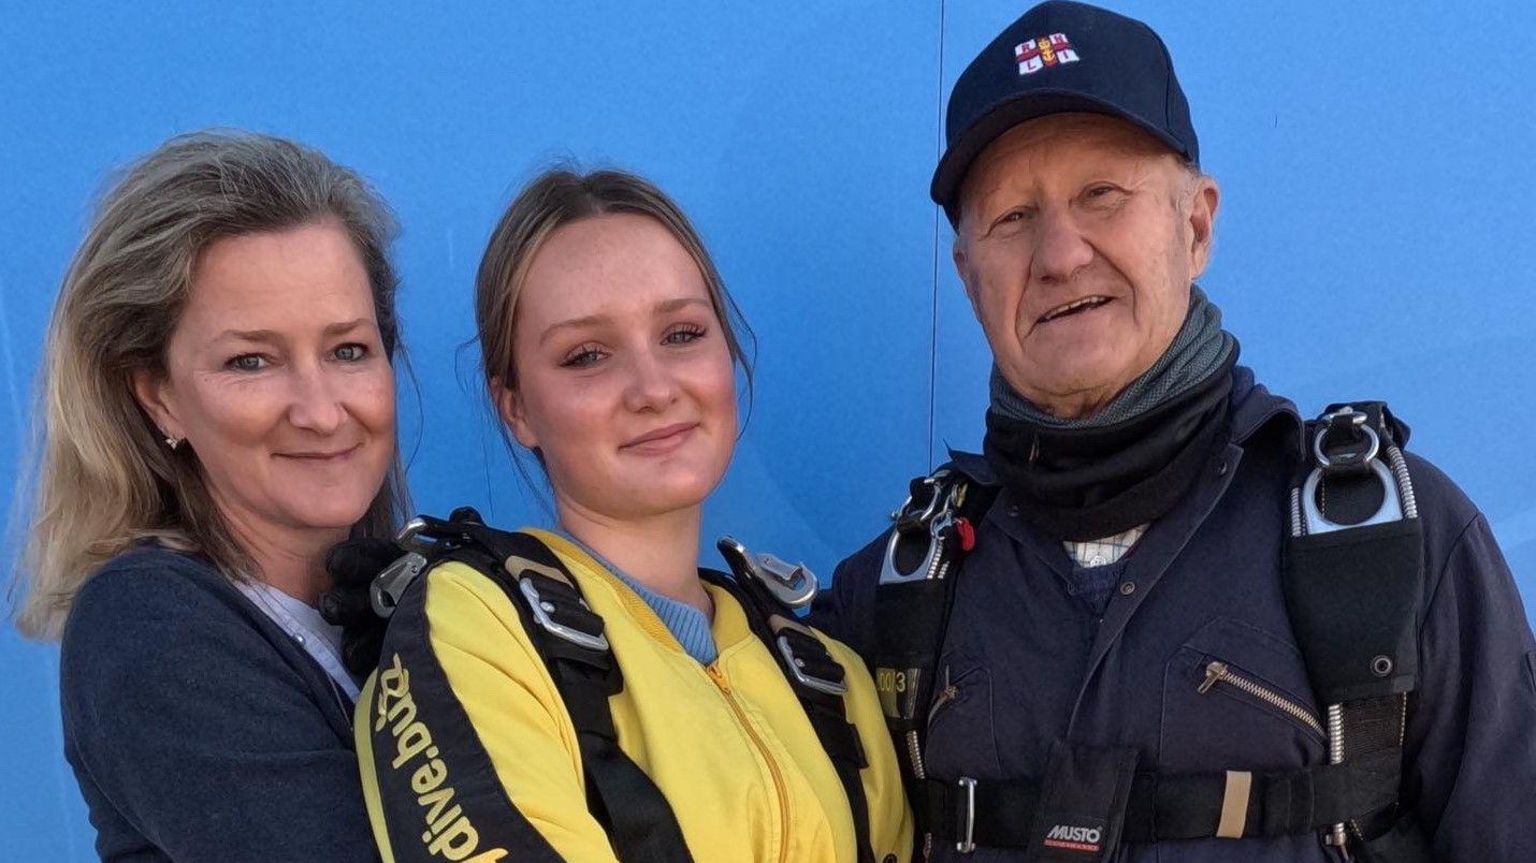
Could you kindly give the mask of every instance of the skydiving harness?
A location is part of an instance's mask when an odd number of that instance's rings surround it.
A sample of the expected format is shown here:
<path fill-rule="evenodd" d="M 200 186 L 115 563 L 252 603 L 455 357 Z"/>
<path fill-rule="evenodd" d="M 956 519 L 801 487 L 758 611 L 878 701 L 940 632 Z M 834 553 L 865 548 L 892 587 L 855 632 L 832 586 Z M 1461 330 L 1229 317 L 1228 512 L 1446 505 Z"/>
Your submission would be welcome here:
<path fill-rule="evenodd" d="M 501 531 L 485 526 L 473 508 L 456 509 L 447 521 L 420 515 L 407 524 L 396 540 L 408 552 L 377 577 L 370 586 L 370 602 L 378 615 L 388 618 L 413 580 L 439 562 L 461 560 L 500 586 L 519 613 L 532 644 L 545 663 L 576 728 L 590 811 L 606 831 L 616 856 L 625 863 L 682 863 L 692 859 L 673 811 L 661 791 L 620 747 L 608 699 L 624 689 L 621 669 L 604 634 L 604 621 L 590 609 L 566 566 L 542 541 L 528 534 Z M 718 544 L 735 577 L 703 569 L 700 577 L 730 593 L 742 607 L 753 633 L 767 645 L 800 703 L 838 775 L 851 807 L 859 863 L 875 861 L 868 834 L 868 812 L 860 770 L 868 765 L 857 731 L 847 720 L 842 696 L 847 692 L 844 669 L 811 630 L 795 621 L 793 609 L 808 604 L 817 592 L 817 580 L 805 567 L 788 564 L 770 555 L 755 555 L 728 536 Z"/>
<path fill-rule="evenodd" d="M 1140 769 L 1138 749 L 1091 747 L 1057 739 L 1050 748 L 1044 776 L 998 780 L 930 776 L 922 759 L 935 679 L 961 565 L 998 490 L 949 465 L 911 483 L 908 500 L 895 513 L 876 592 L 875 619 L 879 621 L 872 664 L 886 721 L 899 751 L 920 834 L 967 854 L 984 845 L 1026 851 L 1027 861 L 1110 861 L 1121 844 L 1209 838 L 1276 837 L 1320 832 L 1348 859 L 1417 863 L 1430 860 L 1427 842 L 1398 802 L 1407 699 L 1417 682 L 1417 611 L 1422 590 L 1422 533 L 1408 470 L 1399 444 L 1407 432 L 1380 402 L 1334 405 L 1304 429 L 1306 449 L 1290 491 L 1290 527 L 1282 566 L 1287 609 L 1314 691 L 1325 708 L 1329 763 L 1289 771 L 1172 773 Z"/>

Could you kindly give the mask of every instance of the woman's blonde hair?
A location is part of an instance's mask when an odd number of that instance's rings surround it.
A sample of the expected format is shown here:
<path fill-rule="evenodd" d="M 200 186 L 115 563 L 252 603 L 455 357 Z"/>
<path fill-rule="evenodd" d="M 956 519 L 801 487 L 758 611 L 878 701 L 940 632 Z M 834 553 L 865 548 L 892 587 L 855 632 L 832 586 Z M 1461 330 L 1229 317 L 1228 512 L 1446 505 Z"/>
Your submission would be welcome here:
<path fill-rule="evenodd" d="M 751 361 L 740 334 L 752 343 L 753 334 L 730 295 L 697 230 L 675 202 L 651 182 L 634 174 L 613 169 L 582 173 L 567 167 L 544 171 L 524 187 L 509 206 L 496 227 L 479 264 L 476 280 L 476 319 L 482 371 L 488 386 L 516 387 L 513 328 L 516 305 L 533 260 L 551 234 L 564 225 L 604 214 L 635 214 L 652 218 L 666 228 L 694 260 L 703 278 L 716 317 L 720 321 L 732 360 L 742 369 L 749 393 L 752 379 Z"/>
<path fill-rule="evenodd" d="M 386 252 L 398 229 L 391 212 L 361 177 L 315 150 L 281 138 L 254 133 L 216 131 L 174 137 L 133 165 L 106 195 L 64 279 L 50 325 L 44 355 L 32 515 L 18 578 L 25 595 L 17 616 L 18 629 L 31 637 L 58 638 L 78 589 L 105 561 L 146 539 L 206 557 L 230 578 L 254 578 L 254 565 L 214 506 L 191 448 L 171 449 L 134 397 L 131 382 L 134 373 L 164 374 L 165 349 L 189 296 L 193 269 L 201 252 L 221 237 L 288 229 L 321 220 L 332 219 L 348 233 L 366 269 L 385 353 L 393 364 L 400 339 L 394 299 L 398 281 Z M 352 534 L 387 537 L 405 509 L 403 474 L 397 454 L 384 484 Z"/>

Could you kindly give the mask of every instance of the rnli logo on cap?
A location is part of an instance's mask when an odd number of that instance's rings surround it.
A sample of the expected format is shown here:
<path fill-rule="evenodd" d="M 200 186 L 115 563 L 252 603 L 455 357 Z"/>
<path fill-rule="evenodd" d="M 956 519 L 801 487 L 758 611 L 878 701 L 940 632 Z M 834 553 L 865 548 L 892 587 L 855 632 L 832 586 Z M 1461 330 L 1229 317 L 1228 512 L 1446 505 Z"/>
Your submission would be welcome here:
<path fill-rule="evenodd" d="M 1079 57 L 1066 35 L 1061 33 L 1056 33 L 1048 36 L 1041 36 L 1015 46 L 1015 54 L 1020 76 L 1032 74 L 1045 68 L 1078 61 Z"/>

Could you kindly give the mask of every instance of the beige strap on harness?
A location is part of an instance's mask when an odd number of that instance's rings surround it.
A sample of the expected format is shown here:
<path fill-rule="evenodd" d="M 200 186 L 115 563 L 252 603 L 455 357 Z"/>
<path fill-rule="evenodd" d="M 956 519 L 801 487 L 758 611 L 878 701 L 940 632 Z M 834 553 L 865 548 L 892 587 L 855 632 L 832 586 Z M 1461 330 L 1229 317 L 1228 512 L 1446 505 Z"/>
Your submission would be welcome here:
<path fill-rule="evenodd" d="M 1242 838 L 1245 825 L 1252 784 L 1252 773 L 1245 771 L 1227 771 L 1221 813 L 1215 837 L 1233 839 Z"/>

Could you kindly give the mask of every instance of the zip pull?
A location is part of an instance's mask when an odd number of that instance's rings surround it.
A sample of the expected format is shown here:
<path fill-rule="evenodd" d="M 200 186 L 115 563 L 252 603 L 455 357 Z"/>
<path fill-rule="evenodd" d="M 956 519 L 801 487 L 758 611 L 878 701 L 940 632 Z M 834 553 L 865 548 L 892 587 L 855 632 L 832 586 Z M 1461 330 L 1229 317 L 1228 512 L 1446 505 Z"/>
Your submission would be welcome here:
<path fill-rule="evenodd" d="M 1205 678 L 1197 689 L 1198 694 L 1205 695 L 1219 682 L 1229 685 L 1284 712 L 1299 721 L 1320 738 L 1327 739 L 1327 735 L 1319 719 L 1300 704 L 1274 690 L 1231 670 L 1227 664 L 1219 660 L 1212 660 L 1206 665 Z"/>
<path fill-rule="evenodd" d="M 717 663 L 710 663 L 704 667 L 707 674 L 711 679 L 723 693 L 730 693 L 732 689 L 730 682 L 722 668 L 719 668 Z"/>
<path fill-rule="evenodd" d="M 950 676 L 950 667 L 946 664 L 944 672 L 944 686 L 934 699 L 928 712 L 927 722 L 930 727 L 934 717 L 942 707 L 958 695 L 958 688 L 951 683 Z"/>
<path fill-rule="evenodd" d="M 1206 667 L 1204 681 L 1199 685 L 1197 692 L 1202 695 L 1206 695 L 1214 685 L 1228 676 L 1229 672 L 1228 666 L 1224 663 L 1219 661 L 1211 661 Z"/>

